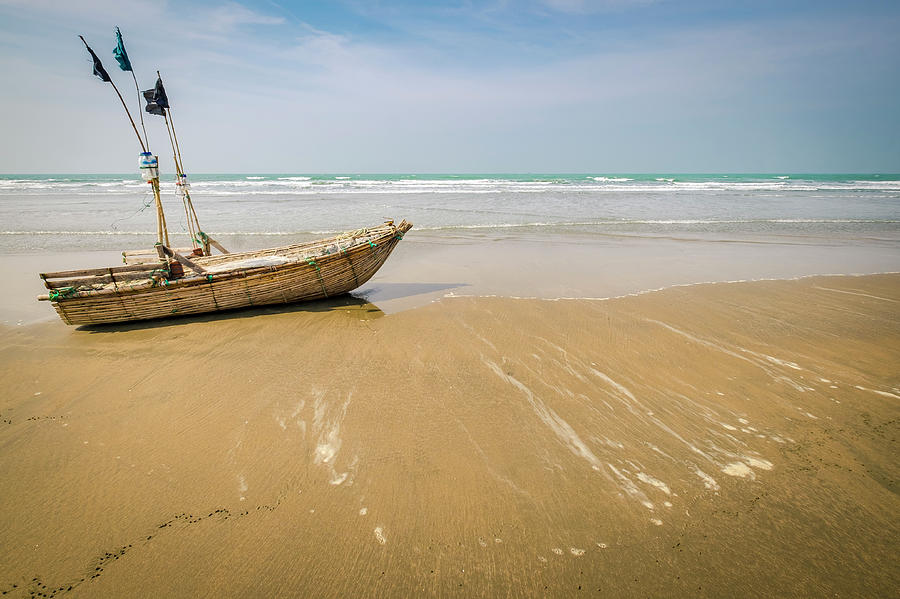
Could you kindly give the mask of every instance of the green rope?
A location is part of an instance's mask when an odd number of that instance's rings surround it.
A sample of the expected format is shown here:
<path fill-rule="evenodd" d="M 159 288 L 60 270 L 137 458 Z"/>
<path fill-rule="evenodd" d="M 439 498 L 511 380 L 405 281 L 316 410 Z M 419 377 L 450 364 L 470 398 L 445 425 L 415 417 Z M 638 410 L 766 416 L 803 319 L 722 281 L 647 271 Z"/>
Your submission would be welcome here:
<path fill-rule="evenodd" d="M 149 279 L 154 287 L 160 284 L 161 281 L 168 286 L 168 278 L 171 274 L 170 268 L 167 263 L 166 266 L 162 268 L 154 269 L 149 272 Z"/>
<path fill-rule="evenodd" d="M 308 264 L 314 267 L 316 271 L 317 277 L 319 281 L 322 288 L 323 295 L 326 297 L 329 297 L 325 287 L 324 280 L 322 279 L 321 270 L 313 258 L 307 258 Z"/>
<path fill-rule="evenodd" d="M 378 245 L 376 243 L 370 240 L 369 239 L 369 243 L 370 247 L 374 248 Z"/>
<path fill-rule="evenodd" d="M 62 287 L 57 289 L 51 290 L 48 295 L 50 301 L 57 301 L 61 298 L 67 297 L 75 293 L 75 288 L 70 286 L 68 287 Z"/>

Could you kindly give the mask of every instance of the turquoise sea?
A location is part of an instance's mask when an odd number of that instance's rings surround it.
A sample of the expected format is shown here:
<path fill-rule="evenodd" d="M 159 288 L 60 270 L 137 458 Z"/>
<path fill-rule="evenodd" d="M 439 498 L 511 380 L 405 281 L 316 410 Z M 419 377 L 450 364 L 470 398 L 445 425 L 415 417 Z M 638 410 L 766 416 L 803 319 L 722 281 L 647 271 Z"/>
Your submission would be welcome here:
<path fill-rule="evenodd" d="M 198 174 L 190 177 L 193 200 L 204 230 L 242 249 L 277 245 L 377 223 L 387 218 L 411 220 L 418 234 L 447 236 L 622 235 L 633 236 L 806 237 L 841 239 L 900 238 L 900 174 L 627 174 L 605 173 L 565 174 L 242 174 Z M 58 175 L 0 175 L 0 254 L 143 247 L 154 242 L 155 223 L 149 186 L 136 174 Z M 162 188 L 171 235 L 186 231 L 184 212 L 172 181 L 164 178 Z"/>

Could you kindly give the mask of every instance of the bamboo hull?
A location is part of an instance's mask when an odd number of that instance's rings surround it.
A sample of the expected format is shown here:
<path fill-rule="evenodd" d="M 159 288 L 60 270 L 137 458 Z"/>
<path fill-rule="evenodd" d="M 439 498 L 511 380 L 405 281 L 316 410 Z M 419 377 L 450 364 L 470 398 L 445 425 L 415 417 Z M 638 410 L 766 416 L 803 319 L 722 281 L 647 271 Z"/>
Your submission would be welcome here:
<path fill-rule="evenodd" d="M 196 276 L 163 282 L 159 285 L 98 292 L 87 291 L 51 300 L 61 319 L 69 325 L 101 324 L 145 320 L 320 299 L 347 293 L 367 282 L 384 263 L 411 225 L 404 221 L 397 227 L 390 227 L 367 243 L 331 254 L 277 265 L 238 270 L 216 271 L 205 277 Z M 255 254 L 277 255 L 281 247 Z"/>

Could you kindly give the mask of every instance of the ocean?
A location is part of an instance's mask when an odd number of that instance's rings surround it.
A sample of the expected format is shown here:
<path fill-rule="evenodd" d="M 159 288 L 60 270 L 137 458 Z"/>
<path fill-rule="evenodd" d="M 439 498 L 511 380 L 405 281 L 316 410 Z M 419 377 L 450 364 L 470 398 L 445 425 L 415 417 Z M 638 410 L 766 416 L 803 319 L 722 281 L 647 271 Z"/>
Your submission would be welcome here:
<path fill-rule="evenodd" d="M 464 239 L 498 236 L 519 238 L 589 236 L 677 237 L 709 239 L 801 238 L 837 241 L 900 240 L 900 174 L 840 175 L 774 174 L 478 174 L 391 174 L 246 174 L 190 176 L 193 201 L 203 230 L 238 250 L 286 244 L 381 222 L 389 218 L 413 221 L 418 236 Z M 155 242 L 155 218 L 149 186 L 136 175 L 0 175 L 0 254 L 144 248 Z M 173 245 L 187 245 L 185 214 L 172 181 L 166 177 L 161 186 Z"/>

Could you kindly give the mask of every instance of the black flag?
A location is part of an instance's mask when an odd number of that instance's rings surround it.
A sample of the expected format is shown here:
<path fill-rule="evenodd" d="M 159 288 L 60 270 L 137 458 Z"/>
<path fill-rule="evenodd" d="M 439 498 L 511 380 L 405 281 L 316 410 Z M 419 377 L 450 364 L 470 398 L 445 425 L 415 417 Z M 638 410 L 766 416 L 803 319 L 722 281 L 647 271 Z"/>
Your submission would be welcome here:
<path fill-rule="evenodd" d="M 109 75 L 103 66 L 100 60 L 93 50 L 89 47 L 83 37 L 79 36 L 82 41 L 83 42 L 93 61 L 93 74 L 100 78 L 103 82 L 112 82 Z"/>
<path fill-rule="evenodd" d="M 143 91 L 142 93 L 147 103 L 145 109 L 148 113 L 161 116 L 165 116 L 164 109 L 169 107 L 167 96 L 162 81 L 158 78 L 154 89 Z"/>

